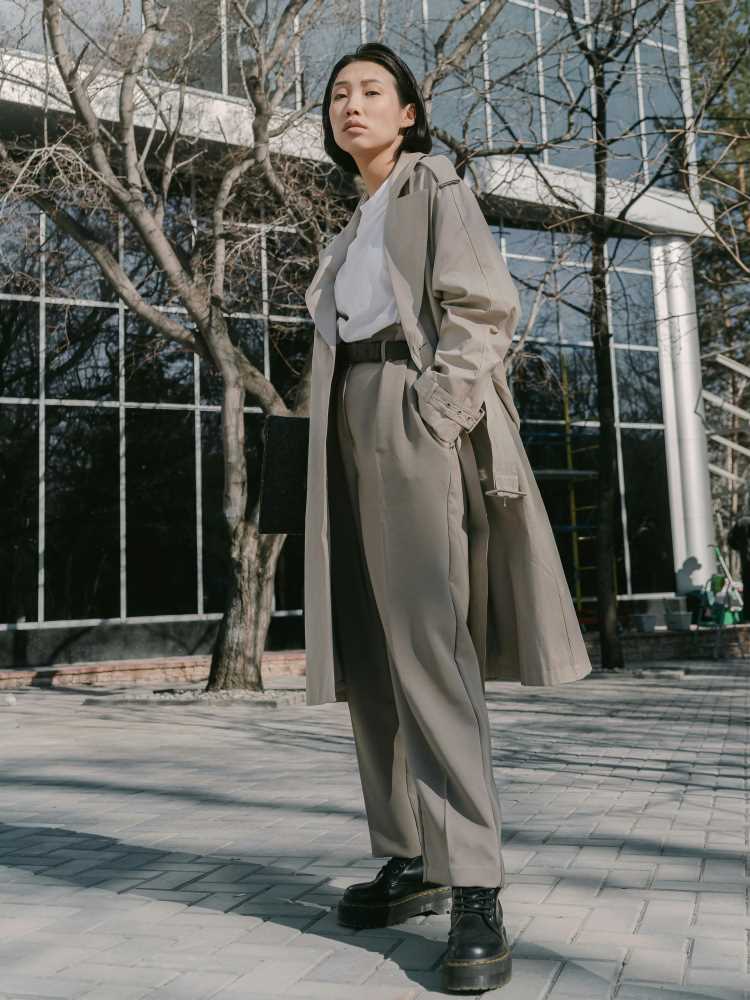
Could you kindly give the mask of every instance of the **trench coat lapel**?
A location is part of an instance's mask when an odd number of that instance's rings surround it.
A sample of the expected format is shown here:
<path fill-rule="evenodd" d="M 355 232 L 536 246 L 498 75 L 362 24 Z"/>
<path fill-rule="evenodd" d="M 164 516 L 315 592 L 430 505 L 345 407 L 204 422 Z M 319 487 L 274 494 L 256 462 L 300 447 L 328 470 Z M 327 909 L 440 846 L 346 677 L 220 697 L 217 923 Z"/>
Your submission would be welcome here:
<path fill-rule="evenodd" d="M 427 190 L 415 190 L 398 198 L 399 191 L 407 180 L 417 161 L 425 154 L 418 152 L 406 152 L 399 157 L 388 195 L 384 224 L 384 254 L 405 336 L 419 358 L 424 345 L 418 330 L 418 317 L 424 289 L 424 271 L 427 248 Z M 368 199 L 366 194 L 360 198 L 347 225 L 321 252 L 319 266 L 305 294 L 306 305 L 317 329 L 330 348 L 335 349 L 337 332 L 334 284 L 337 272 L 343 263 L 349 246 L 355 237 L 361 215 L 361 206 Z"/>

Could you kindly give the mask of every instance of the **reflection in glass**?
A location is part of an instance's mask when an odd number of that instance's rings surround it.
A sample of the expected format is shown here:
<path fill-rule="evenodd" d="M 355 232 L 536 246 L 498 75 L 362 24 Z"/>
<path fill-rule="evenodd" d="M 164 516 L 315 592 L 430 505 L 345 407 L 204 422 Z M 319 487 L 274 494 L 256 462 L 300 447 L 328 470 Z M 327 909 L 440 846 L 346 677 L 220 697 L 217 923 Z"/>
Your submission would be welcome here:
<path fill-rule="evenodd" d="M 261 228 L 238 225 L 228 226 L 231 237 L 231 244 L 228 255 L 224 284 L 224 305 L 227 312 L 240 312 L 263 313 L 262 255 Z M 287 273 L 291 276 L 294 270 L 294 261 L 289 261 Z"/>
<path fill-rule="evenodd" d="M 304 554 L 304 536 L 295 534 L 287 536 L 279 558 L 274 582 L 276 610 L 301 610 L 303 606 Z"/>
<path fill-rule="evenodd" d="M 36 406 L 6 405 L 0 406 L 0 621 L 8 623 L 37 620 L 37 576 L 38 448 L 38 419 Z"/>
<path fill-rule="evenodd" d="M 487 141 L 484 104 L 484 95 L 486 88 L 481 46 L 476 45 L 469 53 L 460 69 L 444 78 L 434 89 L 431 110 L 431 127 L 441 129 L 472 147 L 484 145 Z M 446 30 L 448 24 L 461 12 L 461 7 L 453 0 L 429 0 L 428 17 L 426 32 L 430 48 Z M 481 13 L 478 4 L 471 12 L 455 23 L 449 34 L 449 46 L 456 44 L 477 21 Z M 421 37 L 421 28 L 415 28 L 412 37 L 416 42 Z M 442 151 L 442 144 L 437 141 L 435 151 Z M 419 76 L 419 63 L 413 63 Z"/>
<path fill-rule="evenodd" d="M 553 260 L 552 241 L 552 236 L 550 232 L 542 229 L 528 229 L 512 226 L 506 226 L 502 230 L 505 241 L 505 254 L 512 255 L 528 256 L 539 258 L 544 261 Z"/>
<path fill-rule="evenodd" d="M 222 453 L 222 433 L 221 414 L 217 412 L 202 412 L 201 417 L 202 501 L 202 521 L 204 610 L 208 613 L 223 613 L 225 609 L 226 590 L 229 573 L 229 541 L 223 514 L 224 467 Z"/>
<path fill-rule="evenodd" d="M 119 506 L 118 417 L 117 411 L 74 407 L 46 407 L 46 470 L 45 619 L 52 620 L 110 617 L 119 615 Z"/>
<path fill-rule="evenodd" d="M 657 341 L 653 288 L 651 276 L 617 271 L 610 271 L 609 278 L 612 320 L 612 332 L 616 342 L 639 345 L 656 345 Z"/>
<path fill-rule="evenodd" d="M 282 396 L 289 407 L 294 407 L 296 392 L 305 367 L 305 363 L 312 346 L 312 330 L 309 324 L 293 324 L 271 323 L 269 331 L 269 345 L 271 380 L 274 387 Z"/>
<path fill-rule="evenodd" d="M 15 293 L 30 295 L 39 295 L 39 213 L 35 206 L 27 202 L 17 202 L 7 203 L 1 202 L 0 207 L 0 231 L 2 235 L 0 242 L 0 292 L 8 294 Z"/>
<path fill-rule="evenodd" d="M 223 515 L 223 495 L 224 473 L 222 454 L 221 413 L 203 412 L 201 418 L 203 497 L 203 559 L 205 612 L 224 612 L 228 574 L 228 541 Z M 260 477 L 262 417 L 258 414 L 245 414 L 245 440 L 248 476 L 248 516 L 257 502 Z"/>
<path fill-rule="evenodd" d="M 127 220 L 123 220 L 124 253 L 123 264 L 130 278 L 141 296 L 149 303 L 159 305 L 180 305 L 179 297 L 173 290 L 165 272 L 146 248 L 141 238 Z M 191 199 L 188 193 L 182 192 L 173 184 L 167 203 L 163 228 L 167 237 L 184 260 L 188 259 L 193 248 L 194 234 Z"/>
<path fill-rule="evenodd" d="M 639 46 L 648 162 L 651 175 L 660 169 L 664 170 L 658 181 L 659 186 L 677 189 L 682 188 L 682 177 L 680 171 L 685 160 L 685 152 L 683 144 L 685 121 L 682 107 L 680 69 L 677 54 L 651 45 L 643 44 Z"/>
<path fill-rule="evenodd" d="M 39 308 L 37 304 L 10 300 L 0 301 L 0 397 L 37 397 L 39 382 Z"/>
<path fill-rule="evenodd" d="M 513 369 L 511 388 L 515 403 L 522 420 L 535 419 L 563 419 L 563 413 L 560 375 L 560 364 L 559 347 L 527 342 L 524 348 L 523 355 L 517 359 Z"/>
<path fill-rule="evenodd" d="M 542 13 L 542 44 L 545 52 L 543 63 L 545 106 L 548 139 L 553 145 L 547 154 L 550 165 L 593 171 L 592 130 L 590 113 L 589 71 L 585 60 L 578 50 L 566 20 Z M 572 89 L 575 111 L 571 114 L 571 97 L 567 89 Z M 563 139 L 572 128 L 573 138 Z"/>
<path fill-rule="evenodd" d="M 36 53 L 44 53 L 44 34 L 42 5 L 18 0 L 0 0 L 0 48 L 16 49 Z"/>
<path fill-rule="evenodd" d="M 560 301 L 560 332 L 563 339 L 569 341 L 591 341 L 591 302 L 592 292 L 589 272 L 578 269 L 558 268 L 556 275 L 558 284 Z"/>
<path fill-rule="evenodd" d="M 643 180 L 642 163 L 640 113 L 638 102 L 635 54 L 630 54 L 628 60 L 621 63 L 613 60 L 605 69 L 605 81 L 609 92 L 607 114 L 607 139 L 617 139 L 609 145 L 608 172 L 610 177 L 635 181 Z"/>
<path fill-rule="evenodd" d="M 622 266 L 630 268 L 637 268 L 647 270 L 651 270 L 650 245 L 650 238 L 636 239 L 618 237 L 607 240 L 607 250 L 610 263 L 616 267 Z"/>
<path fill-rule="evenodd" d="M 638 0 L 636 7 L 636 17 L 638 22 L 642 23 L 655 17 L 659 11 L 663 11 L 658 21 L 647 37 L 651 40 L 660 43 L 676 46 L 678 45 L 674 3 L 665 7 L 663 0 Z"/>
<path fill-rule="evenodd" d="M 521 140 L 530 143 L 540 142 L 542 138 L 539 101 L 539 82 L 537 68 L 533 10 L 509 2 L 493 26 L 496 35 L 488 40 L 488 57 L 490 78 L 489 99 L 492 115 L 492 137 L 495 144 Z"/>
<path fill-rule="evenodd" d="M 127 410 L 126 415 L 126 434 L 127 604 L 128 616 L 195 613 L 197 598 L 196 571 L 195 464 L 194 418 L 191 412 L 138 410 Z"/>
<path fill-rule="evenodd" d="M 222 88 L 221 75 L 221 21 L 220 0 L 156 0 L 156 7 L 162 17 L 168 11 L 156 44 L 152 50 L 149 59 L 150 69 L 163 78 L 177 82 L 182 82 L 199 89 L 220 93 Z"/>
<path fill-rule="evenodd" d="M 311 102 L 322 102 L 326 84 L 334 63 L 344 53 L 352 51 L 365 39 L 361 37 L 360 4 L 355 0 L 348 0 L 337 4 L 324 3 L 318 7 L 312 20 L 308 20 L 299 40 L 302 70 L 301 75 L 302 105 Z"/>
<path fill-rule="evenodd" d="M 46 253 L 46 288 L 48 296 L 104 301 L 114 301 L 117 296 L 95 261 L 80 245 L 76 240 L 57 229 L 51 220 L 47 218 L 44 248 Z M 117 222 L 114 216 L 101 210 L 90 210 L 71 206 L 68 210 L 82 226 L 93 232 L 116 258 L 118 241 Z"/>
<path fill-rule="evenodd" d="M 619 349 L 615 351 L 619 404 L 619 414 L 621 422 L 662 422 L 662 414 L 658 355 L 657 351 Z"/>
<path fill-rule="evenodd" d="M 659 430 L 622 429 L 621 435 L 627 516 L 627 525 L 631 565 L 631 585 L 634 593 L 673 592 L 675 583 L 664 438 L 663 432 Z"/>
<path fill-rule="evenodd" d="M 508 263 L 521 303 L 521 313 L 516 333 L 521 337 L 526 331 L 531 321 L 531 326 L 528 335 L 536 339 L 558 340 L 557 309 L 555 294 L 554 275 L 548 271 L 548 266 L 542 262 L 527 261 L 510 258 Z M 537 299 L 540 286 L 542 287 L 541 296 Z M 532 315 L 536 304 L 536 316 Z"/>
<path fill-rule="evenodd" d="M 597 375 L 593 348 L 582 346 L 563 346 L 561 350 L 561 388 L 563 396 L 567 398 L 570 420 L 598 420 L 597 395 Z"/>
<path fill-rule="evenodd" d="M 119 316 L 117 311 L 95 307 L 47 306 L 46 315 L 47 334 L 46 375 L 46 392 L 49 397 L 60 399 L 115 399 L 118 393 L 118 360 Z"/>
<path fill-rule="evenodd" d="M 166 340 L 144 321 L 129 312 L 126 316 L 125 354 L 125 394 L 127 400 L 141 402 L 173 402 L 192 403 L 194 398 L 193 379 L 193 353 L 176 342 Z M 175 317 L 179 322 L 184 323 L 184 317 Z"/>
<path fill-rule="evenodd" d="M 264 355 L 265 321 L 261 319 L 249 319 L 232 317 L 227 319 L 230 339 L 233 344 L 240 345 L 244 353 L 254 366 L 262 373 L 264 372 Z M 211 359 L 200 359 L 200 380 L 201 400 L 203 404 L 221 405 L 223 401 L 223 384 L 221 375 Z"/>
<path fill-rule="evenodd" d="M 267 255 L 269 311 L 273 314 L 288 314 L 292 316 L 307 315 L 304 294 L 310 278 L 309 269 L 310 265 L 309 252 L 297 233 L 277 230 L 270 230 L 267 235 L 266 243 Z"/>

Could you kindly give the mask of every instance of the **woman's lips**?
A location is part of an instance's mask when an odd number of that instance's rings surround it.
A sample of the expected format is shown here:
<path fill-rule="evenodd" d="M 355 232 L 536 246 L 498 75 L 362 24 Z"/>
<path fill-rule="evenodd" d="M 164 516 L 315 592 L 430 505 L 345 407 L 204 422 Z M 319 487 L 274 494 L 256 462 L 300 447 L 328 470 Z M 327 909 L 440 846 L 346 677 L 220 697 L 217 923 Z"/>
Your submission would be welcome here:
<path fill-rule="evenodd" d="M 363 125 L 358 123 L 353 123 L 353 124 L 346 126 L 344 130 L 349 131 L 353 129 L 363 129 L 367 127 Z"/>

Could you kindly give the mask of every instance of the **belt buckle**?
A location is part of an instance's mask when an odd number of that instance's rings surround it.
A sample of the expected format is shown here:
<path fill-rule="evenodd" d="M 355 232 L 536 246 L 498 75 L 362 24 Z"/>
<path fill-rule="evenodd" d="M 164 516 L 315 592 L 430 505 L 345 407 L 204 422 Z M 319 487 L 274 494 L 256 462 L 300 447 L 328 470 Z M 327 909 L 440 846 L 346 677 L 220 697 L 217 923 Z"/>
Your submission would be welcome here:
<path fill-rule="evenodd" d="M 380 343 L 380 357 L 381 363 L 385 363 L 386 359 L 386 348 L 387 340 L 383 339 Z"/>

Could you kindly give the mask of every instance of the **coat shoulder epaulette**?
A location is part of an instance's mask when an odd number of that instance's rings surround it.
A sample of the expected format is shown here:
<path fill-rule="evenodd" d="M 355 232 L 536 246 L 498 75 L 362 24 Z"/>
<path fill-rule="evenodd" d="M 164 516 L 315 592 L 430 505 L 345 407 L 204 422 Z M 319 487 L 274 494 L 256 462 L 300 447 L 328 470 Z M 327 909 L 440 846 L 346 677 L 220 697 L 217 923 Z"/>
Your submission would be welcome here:
<path fill-rule="evenodd" d="M 455 167 L 451 160 L 445 154 L 435 154 L 422 157 L 419 162 L 431 171 L 438 181 L 438 187 L 442 187 L 448 184 L 460 182 L 461 179 L 456 172 Z"/>

